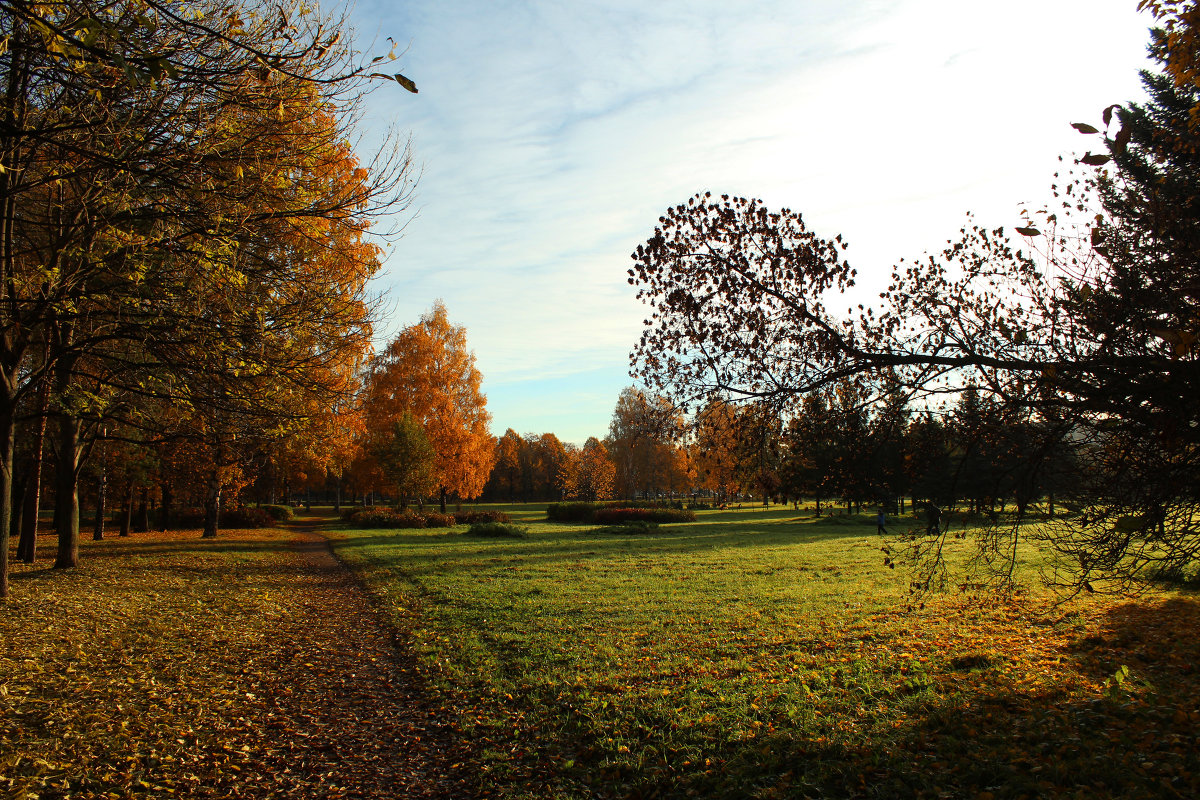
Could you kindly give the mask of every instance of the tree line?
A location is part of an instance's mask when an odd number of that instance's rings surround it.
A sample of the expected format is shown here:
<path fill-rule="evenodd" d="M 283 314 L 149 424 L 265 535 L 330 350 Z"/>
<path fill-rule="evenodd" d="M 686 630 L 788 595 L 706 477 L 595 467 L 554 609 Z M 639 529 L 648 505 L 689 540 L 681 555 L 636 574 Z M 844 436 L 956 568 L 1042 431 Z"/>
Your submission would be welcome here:
<path fill-rule="evenodd" d="M 1047 518 L 1076 505 L 1078 454 L 1038 419 L 1017 417 L 978 389 L 968 388 L 953 407 L 945 410 L 911 408 L 900 396 L 881 404 L 856 392 L 849 382 L 825 392 L 811 393 L 795 411 L 783 414 L 766 406 L 712 400 L 689 417 L 664 398 L 630 386 L 620 394 L 606 438 L 591 437 L 581 448 L 561 443 L 553 433 L 522 436 L 510 429 L 496 441 L 494 467 L 482 493 L 486 499 L 504 502 L 627 499 L 677 499 L 720 503 L 751 497 L 765 502 L 815 502 L 815 513 L 832 512 L 835 502 L 859 511 L 865 506 L 901 513 L 928 504 L 994 519 L 1005 513 L 1026 514 L 1036 504 Z M 1030 463 L 1026 453 L 1039 447 L 1056 448 L 1046 458 Z"/>

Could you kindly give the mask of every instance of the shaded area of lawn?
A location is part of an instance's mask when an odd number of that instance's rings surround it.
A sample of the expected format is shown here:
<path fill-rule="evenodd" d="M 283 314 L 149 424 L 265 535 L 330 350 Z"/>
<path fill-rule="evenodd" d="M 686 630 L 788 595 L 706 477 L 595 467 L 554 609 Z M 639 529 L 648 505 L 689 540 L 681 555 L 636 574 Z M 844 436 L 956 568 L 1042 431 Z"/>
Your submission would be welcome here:
<path fill-rule="evenodd" d="M 1064 608 L 973 605 L 947 597 L 910 612 L 902 581 L 884 567 L 870 519 L 814 520 L 791 511 L 703 513 L 699 521 L 626 537 L 595 533 L 590 526 L 537 523 L 526 541 L 477 542 L 453 533 L 414 532 L 388 536 L 341 530 L 336 548 L 398 619 L 403 619 L 430 678 L 484 752 L 480 770 L 503 797 L 847 797 L 1187 797 L 1199 795 L 1197 603 L 1188 596 L 1159 595 L 1134 604 L 1092 602 Z M 1121 683 L 1111 679 L 1123 664 L 1130 670 Z"/>

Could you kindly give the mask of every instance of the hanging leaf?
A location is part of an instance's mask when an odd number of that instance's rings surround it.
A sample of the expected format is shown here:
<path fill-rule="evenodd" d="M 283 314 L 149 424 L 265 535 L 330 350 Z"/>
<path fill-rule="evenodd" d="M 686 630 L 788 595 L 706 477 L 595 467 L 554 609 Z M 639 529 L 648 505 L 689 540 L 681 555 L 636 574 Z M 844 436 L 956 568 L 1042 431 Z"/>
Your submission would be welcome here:
<path fill-rule="evenodd" d="M 1086 123 L 1071 123 L 1071 126 L 1079 132 L 1085 134 L 1096 134 L 1100 132 L 1096 127 Z"/>
<path fill-rule="evenodd" d="M 1112 142 L 1111 148 L 1114 153 L 1118 155 L 1124 154 L 1131 137 L 1132 131 L 1128 125 L 1123 123 L 1121 128 Z"/>
<path fill-rule="evenodd" d="M 409 92 L 416 94 L 418 90 L 416 85 L 413 81 L 401 74 L 397 73 L 394 79 Z"/>
<path fill-rule="evenodd" d="M 1015 229 L 1020 235 L 1031 237 L 1036 236 L 1040 236 L 1041 232 L 1037 229 L 1033 227 L 1016 227 Z"/>
<path fill-rule="evenodd" d="M 1106 127 L 1110 124 L 1114 110 L 1120 108 L 1119 104 L 1113 104 L 1104 109 L 1102 116 L 1103 122 Z"/>
<path fill-rule="evenodd" d="M 1104 154 L 1093 154 L 1089 152 L 1085 156 L 1080 159 L 1080 163 L 1091 166 L 1099 166 L 1111 161 L 1111 156 Z"/>

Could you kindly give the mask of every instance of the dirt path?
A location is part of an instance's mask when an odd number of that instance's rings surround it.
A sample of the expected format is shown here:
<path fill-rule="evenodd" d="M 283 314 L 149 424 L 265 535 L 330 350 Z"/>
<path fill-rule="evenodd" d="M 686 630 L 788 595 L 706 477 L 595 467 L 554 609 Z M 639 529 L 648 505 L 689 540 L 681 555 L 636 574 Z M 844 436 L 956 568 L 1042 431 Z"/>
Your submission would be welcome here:
<path fill-rule="evenodd" d="M 176 531 L 84 542 L 79 569 L 49 570 L 44 563 L 14 570 L 14 591 L 0 619 L 0 747 L 0 798 L 221 797 L 275 798 L 477 798 L 469 746 L 425 691 L 415 660 L 350 572 L 333 556 L 316 523 L 301 522 L 287 530 L 225 531 L 215 540 L 201 540 L 197 531 Z"/>
<path fill-rule="evenodd" d="M 293 546 L 301 565 L 294 576 L 297 595 L 289 616 L 274 627 L 282 688 L 272 696 L 271 727 L 285 734 L 276 740 L 272 760 L 294 795 L 405 798 L 468 797 L 475 794 L 469 790 L 463 741 L 425 696 L 413 660 L 352 574 L 334 557 L 327 542 L 313 524 L 296 523 Z"/>

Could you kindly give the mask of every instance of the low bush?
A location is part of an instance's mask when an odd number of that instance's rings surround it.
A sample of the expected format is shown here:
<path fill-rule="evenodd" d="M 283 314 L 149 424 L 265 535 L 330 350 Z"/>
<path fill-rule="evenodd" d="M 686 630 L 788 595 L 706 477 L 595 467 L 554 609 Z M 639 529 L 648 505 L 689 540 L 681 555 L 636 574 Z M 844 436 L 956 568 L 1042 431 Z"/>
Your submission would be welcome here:
<path fill-rule="evenodd" d="M 284 522 L 292 520 L 294 516 L 292 508 L 286 505 L 261 505 L 261 510 L 268 514 L 272 519 L 278 522 Z"/>
<path fill-rule="evenodd" d="M 613 525 L 609 525 L 596 529 L 597 533 L 622 535 L 641 534 L 656 532 L 660 529 L 657 523 L 640 520 Z"/>
<path fill-rule="evenodd" d="M 398 515 L 391 509 L 383 507 L 366 507 L 351 510 L 345 517 L 346 521 L 356 527 L 369 528 L 399 527 L 395 524 Z"/>
<path fill-rule="evenodd" d="M 260 508 L 244 507 L 226 511 L 221 514 L 220 524 L 225 527 L 232 528 L 262 528 L 274 526 L 275 520 L 269 513 Z"/>
<path fill-rule="evenodd" d="M 660 498 L 658 499 L 646 499 L 622 502 L 618 504 L 622 507 L 637 508 L 659 508 L 684 509 L 684 499 L 678 499 Z"/>
<path fill-rule="evenodd" d="M 444 514 L 437 512 L 430 511 L 419 513 L 424 520 L 426 527 L 434 528 L 453 527 L 456 523 L 456 517 L 452 514 Z"/>
<path fill-rule="evenodd" d="M 591 521 L 593 512 L 602 506 L 597 503 L 583 502 L 554 503 L 547 507 L 547 519 L 559 522 L 586 522 Z"/>
<path fill-rule="evenodd" d="M 479 522 L 471 525 L 466 533 L 473 536 L 523 538 L 528 534 L 528 529 L 522 526 L 500 522 Z"/>
<path fill-rule="evenodd" d="M 492 522 L 507 523 L 511 520 L 506 513 L 501 511 L 477 511 L 456 511 L 453 515 L 454 519 L 457 524 L 472 524 L 484 522 Z"/>
<path fill-rule="evenodd" d="M 384 507 L 354 509 L 346 518 L 351 525 L 362 528 L 420 529 L 430 527 L 452 527 L 455 523 L 453 516 L 432 511 L 422 512 L 411 509 L 395 509 Z"/>
<path fill-rule="evenodd" d="M 592 521 L 599 524 L 606 525 L 623 524 L 629 522 L 666 523 L 681 522 L 691 522 L 696 520 L 695 512 L 684 509 L 662 508 L 602 508 L 594 511 L 592 515 Z"/>

